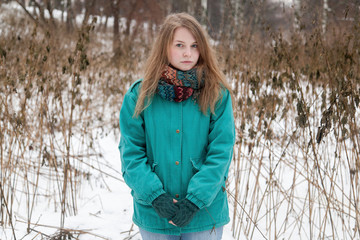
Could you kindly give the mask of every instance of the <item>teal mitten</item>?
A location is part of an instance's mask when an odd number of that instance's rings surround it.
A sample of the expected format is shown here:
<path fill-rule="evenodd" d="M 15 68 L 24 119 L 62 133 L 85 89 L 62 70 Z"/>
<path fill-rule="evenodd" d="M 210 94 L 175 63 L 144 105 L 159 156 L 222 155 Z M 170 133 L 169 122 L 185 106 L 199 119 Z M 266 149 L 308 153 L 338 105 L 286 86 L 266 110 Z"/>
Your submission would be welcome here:
<path fill-rule="evenodd" d="M 161 195 L 154 200 L 153 199 L 152 205 L 155 210 L 160 217 L 169 219 L 173 217 L 178 209 L 179 207 L 174 204 L 173 199 L 168 193 L 165 193 Z"/>
<path fill-rule="evenodd" d="M 187 199 L 184 199 L 174 204 L 178 207 L 178 209 L 174 217 L 171 219 L 174 224 L 179 227 L 183 227 L 190 223 L 190 222 L 195 215 L 199 210 L 199 209 L 197 206 Z"/>

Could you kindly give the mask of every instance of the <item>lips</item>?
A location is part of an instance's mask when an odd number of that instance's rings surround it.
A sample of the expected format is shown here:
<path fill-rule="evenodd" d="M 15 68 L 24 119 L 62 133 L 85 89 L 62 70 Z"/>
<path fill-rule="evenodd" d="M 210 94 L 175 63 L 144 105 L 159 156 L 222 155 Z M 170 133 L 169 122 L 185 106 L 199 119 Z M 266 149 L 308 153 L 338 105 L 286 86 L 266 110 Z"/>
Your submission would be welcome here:
<path fill-rule="evenodd" d="M 187 64 L 191 64 L 193 62 L 191 61 L 182 61 L 181 63 Z"/>

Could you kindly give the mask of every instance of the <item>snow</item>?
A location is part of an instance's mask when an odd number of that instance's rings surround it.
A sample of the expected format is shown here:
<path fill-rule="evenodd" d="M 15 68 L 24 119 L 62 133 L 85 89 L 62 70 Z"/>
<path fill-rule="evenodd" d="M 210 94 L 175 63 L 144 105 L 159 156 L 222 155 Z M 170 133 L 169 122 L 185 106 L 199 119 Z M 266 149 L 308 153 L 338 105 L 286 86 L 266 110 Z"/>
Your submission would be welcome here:
<path fill-rule="evenodd" d="M 237 206 L 235 228 L 232 232 L 233 219 L 224 228 L 223 240 L 231 240 L 233 232 L 242 239 L 264 239 L 263 233 L 270 239 L 274 237 L 286 239 L 304 239 L 320 237 L 326 238 L 343 236 L 348 237 L 356 225 L 356 212 L 354 208 L 351 193 L 352 180 L 348 172 L 349 168 L 356 169 L 356 156 L 350 155 L 351 162 L 346 162 L 347 157 L 341 145 L 351 147 L 351 141 L 338 144 L 331 133 L 316 147 L 317 155 L 320 165 L 316 166 L 314 158 L 306 149 L 310 134 L 307 129 L 300 131 L 291 117 L 283 119 L 276 118 L 271 124 L 276 138 L 283 139 L 284 144 L 272 144 L 261 138 L 261 132 L 252 141 L 257 144 L 250 152 L 246 143 L 236 149 L 235 159 L 241 159 L 239 169 L 232 163 L 229 174 L 229 197 L 230 217 L 233 218 L 234 206 Z M 73 162 L 89 173 L 89 177 L 83 176 L 76 179 L 77 186 L 75 210 L 68 208 L 64 222 L 64 230 L 68 230 L 81 239 L 141 239 L 137 227 L 132 222 L 133 211 L 131 194 L 120 173 L 121 169 L 118 148 L 119 132 L 104 134 L 99 129 L 94 132 L 97 157 L 86 159 L 88 166 L 83 162 Z M 61 223 L 60 202 L 56 182 L 46 182 L 46 174 L 51 168 L 45 165 L 41 170 L 41 176 L 34 207 L 31 213 L 28 211 L 26 195 L 16 188 L 13 213 L 13 219 L 16 239 L 44 239 L 57 233 Z M 311 114 L 310 127 L 315 133 L 321 117 L 320 98 L 323 88 L 313 89 L 304 81 L 300 81 Z M 16 3 L 2 4 L 0 15 L 0 34 L 6 34 L 7 26 L 1 21 L 9 11 L 16 11 L 18 17 L 22 11 Z M 328 207 L 324 193 L 331 197 L 334 226 L 339 226 L 334 235 L 331 230 L 326 211 Z M 276 91 L 269 86 L 263 85 L 256 96 L 251 93 L 245 95 L 253 100 L 264 95 L 270 96 Z M 0 228 L 0 240 L 14 239 L 10 225 Z M 85 136 L 73 136 L 72 147 L 83 153 L 79 141 Z M 17 186 L 25 186 L 24 182 L 25 176 L 20 174 Z M 316 167 L 319 167 L 325 185 L 320 187 L 320 179 Z M 236 187 L 240 192 L 235 205 L 233 197 Z M 288 114 L 296 117 L 295 102 Z M 277 95 L 286 101 L 288 92 L 284 91 Z M 240 90 L 248 87 L 244 82 L 238 81 Z M 101 47 L 111 49 L 104 38 Z M 28 179 L 36 183 L 36 176 L 29 174 Z M 76 22 L 81 23 L 83 16 L 79 15 Z M 54 17 L 59 18 L 60 12 L 54 11 Z M 90 97 L 85 90 L 81 96 Z M 251 142 L 248 136 L 243 136 L 245 141 Z M 254 124 L 261 121 L 255 117 Z M 63 139 L 59 138 L 60 145 L 64 143 Z M 238 127 L 241 119 L 236 119 Z M 13 102 L 15 112 L 17 103 Z M 26 219 L 31 219 L 29 226 Z M 246 133 L 251 126 L 247 125 Z M 358 194 L 358 190 L 354 190 L 354 194 Z M 307 202 L 311 195 L 311 203 Z M 68 196 L 67 201 L 73 200 Z M 241 79 L 242 73 L 237 77 Z M 357 120 L 359 114 L 357 109 Z"/>
<path fill-rule="evenodd" d="M 274 2 L 284 3 L 286 5 L 291 6 L 294 2 L 294 0 L 271 0 Z"/>
<path fill-rule="evenodd" d="M 111 175 L 120 179 L 119 180 L 109 176 L 105 176 L 103 182 L 97 178 L 92 178 L 88 181 L 81 182 L 81 191 L 78 197 L 78 211 L 76 215 L 66 217 L 64 228 L 73 231 L 77 230 L 81 233 L 78 239 L 82 239 L 86 240 L 91 239 L 126 239 L 130 237 L 134 240 L 141 240 L 138 227 L 132 223 L 132 216 L 133 212 L 132 205 L 132 197 L 129 189 L 122 179 L 122 175 L 116 175 L 111 171 Z M 47 198 L 43 198 L 37 204 L 38 206 L 32 217 L 33 221 L 30 226 L 31 231 L 28 235 L 26 232 L 27 227 L 24 209 L 16 211 L 15 220 L 16 239 L 30 240 L 31 239 L 41 239 L 40 232 L 49 236 L 55 234 L 60 223 L 60 212 L 56 212 Z M 120 169 L 120 157 L 118 151 L 118 137 L 113 134 L 109 134 L 99 140 L 99 145 L 104 158 L 100 160 L 105 162 L 115 169 Z M 8 226 L 0 230 L 0 240 L 13 239 L 11 228 Z M 230 224 L 224 227 L 223 240 L 233 239 Z"/>

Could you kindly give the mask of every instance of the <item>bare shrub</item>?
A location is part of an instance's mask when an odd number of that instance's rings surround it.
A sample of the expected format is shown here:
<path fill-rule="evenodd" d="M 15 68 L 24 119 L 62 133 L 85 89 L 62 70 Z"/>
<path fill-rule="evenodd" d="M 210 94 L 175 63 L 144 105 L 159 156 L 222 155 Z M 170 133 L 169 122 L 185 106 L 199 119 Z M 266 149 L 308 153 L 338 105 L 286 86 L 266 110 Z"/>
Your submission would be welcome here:
<path fill-rule="evenodd" d="M 93 174 L 107 175 L 121 181 L 119 172 L 115 169 L 111 170 L 103 159 L 97 140 L 112 131 L 118 134 L 118 114 L 123 96 L 132 78 L 137 76 L 135 65 L 139 63 L 137 55 L 128 57 L 129 62 L 114 64 L 112 51 L 97 51 L 101 40 L 95 37 L 96 19 L 90 24 L 83 26 L 81 30 L 72 35 L 57 31 L 45 30 L 28 21 L 26 26 L 18 24 L 19 19 L 14 16 L 10 20 L 23 29 L 9 28 L 0 40 L 0 129 L 0 157 L 1 167 L 0 176 L 1 188 L 0 224 L 13 226 L 16 220 L 13 210 L 26 205 L 26 221 L 28 232 L 34 231 L 30 225 L 34 223 L 33 216 L 39 201 L 49 197 L 49 207 L 61 212 L 59 227 L 61 235 L 66 216 L 77 214 L 77 202 L 81 188 L 81 182 L 100 177 Z M 125 54 L 131 56 L 131 47 Z"/>
<path fill-rule="evenodd" d="M 336 25 L 333 30 L 324 35 L 321 28 L 314 28 L 311 32 L 299 29 L 289 33 L 285 40 L 284 33 L 268 29 L 266 39 L 261 35 L 244 30 L 234 35 L 224 33 L 223 42 L 218 47 L 222 55 L 225 70 L 229 78 L 233 83 L 237 106 L 235 113 L 237 124 L 237 141 L 228 192 L 233 203 L 233 234 L 239 239 L 287 239 L 296 238 L 337 239 L 342 238 L 351 239 L 359 237 L 359 200 L 358 196 L 359 176 L 359 111 L 359 58 L 357 37 L 359 33 L 358 22 L 354 22 L 347 29 L 339 31 Z"/>

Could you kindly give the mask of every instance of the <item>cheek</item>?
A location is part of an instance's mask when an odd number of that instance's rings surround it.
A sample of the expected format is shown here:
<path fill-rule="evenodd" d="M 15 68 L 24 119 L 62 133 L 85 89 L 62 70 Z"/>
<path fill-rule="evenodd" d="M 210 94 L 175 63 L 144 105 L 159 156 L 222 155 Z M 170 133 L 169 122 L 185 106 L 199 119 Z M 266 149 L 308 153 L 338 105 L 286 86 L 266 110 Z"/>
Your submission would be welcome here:
<path fill-rule="evenodd" d="M 168 52 L 168 55 L 169 61 L 173 61 L 172 60 L 174 57 L 174 51 L 171 47 Z"/>
<path fill-rule="evenodd" d="M 199 51 L 196 51 L 194 55 L 194 56 L 196 60 L 197 62 L 198 60 L 200 56 L 200 55 Z"/>
<path fill-rule="evenodd" d="M 169 56 L 169 61 L 175 61 L 179 59 L 181 54 L 180 52 L 175 49 L 171 49 L 169 50 L 169 54 L 168 58 Z"/>

